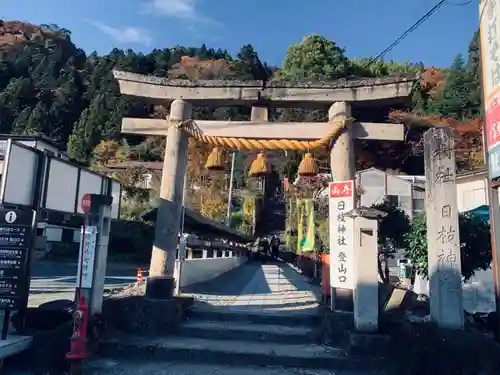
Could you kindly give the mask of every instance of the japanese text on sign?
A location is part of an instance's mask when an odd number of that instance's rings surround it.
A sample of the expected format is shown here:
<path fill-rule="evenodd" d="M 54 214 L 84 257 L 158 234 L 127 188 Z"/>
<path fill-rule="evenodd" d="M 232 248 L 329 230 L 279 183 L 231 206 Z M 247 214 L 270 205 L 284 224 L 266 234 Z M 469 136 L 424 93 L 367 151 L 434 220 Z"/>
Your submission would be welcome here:
<path fill-rule="evenodd" d="M 487 155 L 489 162 L 489 172 L 490 178 L 496 178 L 500 176 L 500 93 L 498 93 L 490 100 L 485 109 L 486 125 Z"/>
<path fill-rule="evenodd" d="M 341 182 L 331 183 L 329 187 L 330 191 L 330 197 L 332 198 L 336 198 L 349 197 L 353 195 L 353 181 L 347 181 L 345 182 Z"/>
<path fill-rule="evenodd" d="M 26 293 L 28 289 L 26 284 L 29 282 L 27 278 L 27 255 L 29 251 L 29 242 L 33 219 L 33 213 L 31 210 L 11 209 L 6 209 L 0 206 L 0 218 L 2 221 L 0 224 L 0 310 L 15 309 L 25 304 L 27 297 Z"/>
<path fill-rule="evenodd" d="M 81 273 L 82 275 L 82 288 L 92 288 L 93 273 L 94 267 L 96 246 L 97 236 L 97 226 L 88 226 L 83 234 L 83 230 L 82 229 L 79 261 L 77 277 L 77 286 L 79 286 L 80 278 Z"/>
<path fill-rule="evenodd" d="M 498 0 L 481 0 L 480 13 L 481 45 L 483 46 L 482 57 L 482 64 L 484 80 L 485 100 L 487 103 L 490 98 L 495 92 L 500 85 L 500 60 L 499 27 L 499 14 Z"/>
<path fill-rule="evenodd" d="M 489 163 L 489 178 L 494 179 L 500 177 L 500 105 L 500 33 L 499 29 L 500 25 L 500 11 L 499 0 L 481 0 L 480 9 L 480 32 L 482 50 L 481 55 L 483 78 L 485 111 L 485 137 L 487 144 L 487 156 Z"/>
<path fill-rule="evenodd" d="M 332 182 L 329 186 L 329 198 L 330 251 L 330 282 L 332 287 L 351 289 L 353 288 L 352 270 L 353 270 L 353 254 L 354 244 L 353 240 L 354 230 L 352 218 L 347 217 L 346 213 L 350 211 L 354 208 L 354 181 L 342 181 L 340 182 Z"/>

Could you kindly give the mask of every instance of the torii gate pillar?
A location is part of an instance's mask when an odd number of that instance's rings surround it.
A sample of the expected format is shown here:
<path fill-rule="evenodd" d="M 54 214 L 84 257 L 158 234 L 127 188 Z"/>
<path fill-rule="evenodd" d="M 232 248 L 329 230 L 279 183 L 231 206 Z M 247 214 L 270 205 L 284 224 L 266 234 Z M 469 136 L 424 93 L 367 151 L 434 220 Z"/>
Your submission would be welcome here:
<path fill-rule="evenodd" d="M 146 294 L 148 298 L 163 299 L 172 299 L 175 283 L 173 278 L 178 241 L 178 236 L 181 223 L 183 194 L 185 175 L 187 168 L 189 135 L 178 127 L 181 123 L 191 118 L 192 106 L 189 102 L 182 100 L 174 100 L 171 105 L 170 111 L 166 145 L 160 191 L 160 198 L 155 229 L 155 237 L 153 245 L 149 275 L 147 281 Z"/>
<path fill-rule="evenodd" d="M 330 159 L 332 178 L 335 181 L 342 181 L 354 179 L 355 175 L 355 162 L 353 144 L 353 131 L 352 127 L 347 127 L 341 135 L 337 139 L 331 148 Z M 329 108 L 329 122 L 333 122 L 346 119 L 351 117 L 351 108 L 349 103 L 345 102 L 336 102 Z"/>
<path fill-rule="evenodd" d="M 330 154 L 330 160 L 332 179 L 334 181 L 355 180 L 355 164 L 353 140 L 353 127 L 349 125 L 337 139 L 332 146 Z M 333 308 L 337 311 L 353 312 L 353 289 L 333 288 L 331 292 L 332 304 Z M 351 105 L 347 102 L 338 101 L 332 104 L 329 110 L 329 122 L 343 120 L 351 117 Z"/>

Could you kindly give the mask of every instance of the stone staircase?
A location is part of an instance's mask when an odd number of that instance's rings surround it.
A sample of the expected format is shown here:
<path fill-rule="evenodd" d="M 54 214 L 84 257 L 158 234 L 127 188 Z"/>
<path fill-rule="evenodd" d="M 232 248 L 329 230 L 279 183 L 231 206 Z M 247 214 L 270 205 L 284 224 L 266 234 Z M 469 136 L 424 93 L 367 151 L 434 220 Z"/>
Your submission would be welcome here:
<path fill-rule="evenodd" d="M 99 343 L 101 359 L 90 363 L 87 373 L 97 375 L 127 374 L 152 372 L 156 374 L 227 374 L 235 375 L 291 374 L 375 374 L 380 364 L 377 360 L 352 357 L 342 349 L 321 345 L 319 326 L 322 317 L 318 313 L 304 314 L 297 314 L 293 311 L 274 313 L 256 313 L 236 312 L 229 309 L 194 309 L 190 318 L 177 333 L 168 335 L 159 332 L 153 336 L 144 336 L 121 334 L 115 334 Z"/>
<path fill-rule="evenodd" d="M 280 235 L 285 233 L 286 227 L 286 215 L 285 204 L 283 201 L 276 198 L 271 199 L 266 199 L 264 203 L 257 226 L 256 230 L 259 235 L 266 235 L 275 234 Z"/>

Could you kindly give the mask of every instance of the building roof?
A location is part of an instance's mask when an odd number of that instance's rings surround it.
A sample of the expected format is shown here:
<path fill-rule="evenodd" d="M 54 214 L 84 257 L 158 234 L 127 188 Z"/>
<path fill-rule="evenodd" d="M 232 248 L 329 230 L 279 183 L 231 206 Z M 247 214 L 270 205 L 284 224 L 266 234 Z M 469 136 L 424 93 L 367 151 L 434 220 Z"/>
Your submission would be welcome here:
<path fill-rule="evenodd" d="M 0 140 L 6 140 L 11 139 L 14 141 L 39 141 L 47 143 L 52 146 L 56 148 L 60 151 L 65 151 L 67 147 L 63 145 L 48 137 L 41 135 L 35 135 L 31 136 L 27 135 L 20 135 L 4 134 L 0 134 Z"/>
<path fill-rule="evenodd" d="M 242 242 L 251 242 L 255 240 L 252 236 L 246 235 L 233 229 L 214 221 L 199 214 L 192 210 L 185 208 L 184 226 L 187 232 L 191 232 L 200 235 L 208 235 L 224 237 L 230 240 Z M 156 222 L 157 214 L 157 207 L 141 216 L 146 221 Z"/>
<path fill-rule="evenodd" d="M 471 170 L 463 171 L 457 174 L 456 178 L 458 179 L 477 178 L 483 179 L 487 177 L 488 175 L 488 171 L 486 167 L 482 167 L 484 168 L 479 168 L 475 170 Z"/>
<path fill-rule="evenodd" d="M 118 170 L 124 170 L 132 168 L 143 168 L 155 172 L 161 172 L 163 168 L 163 162 L 155 162 L 133 161 L 122 161 L 124 162 L 117 163 L 100 169 L 100 171 L 107 171 L 112 172 Z"/>

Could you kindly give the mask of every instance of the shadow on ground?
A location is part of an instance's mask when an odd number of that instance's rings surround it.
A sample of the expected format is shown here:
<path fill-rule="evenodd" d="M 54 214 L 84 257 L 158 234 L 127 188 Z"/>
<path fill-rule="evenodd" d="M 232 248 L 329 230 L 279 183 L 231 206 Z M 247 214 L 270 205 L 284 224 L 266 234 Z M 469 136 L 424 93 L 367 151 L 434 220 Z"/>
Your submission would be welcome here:
<path fill-rule="evenodd" d="M 283 262 L 267 262 L 263 264 L 257 261 L 251 261 L 208 282 L 193 285 L 183 288 L 183 293 L 192 295 L 195 299 L 194 309 L 236 313 L 245 313 L 256 314 L 260 313 L 314 315 L 318 314 L 319 301 L 321 300 L 319 287 L 310 283 L 307 278 Z"/>

